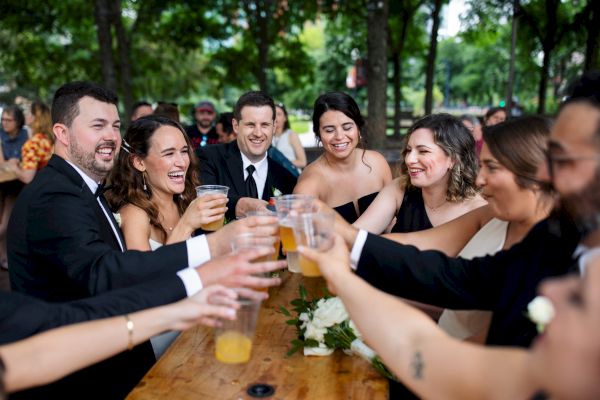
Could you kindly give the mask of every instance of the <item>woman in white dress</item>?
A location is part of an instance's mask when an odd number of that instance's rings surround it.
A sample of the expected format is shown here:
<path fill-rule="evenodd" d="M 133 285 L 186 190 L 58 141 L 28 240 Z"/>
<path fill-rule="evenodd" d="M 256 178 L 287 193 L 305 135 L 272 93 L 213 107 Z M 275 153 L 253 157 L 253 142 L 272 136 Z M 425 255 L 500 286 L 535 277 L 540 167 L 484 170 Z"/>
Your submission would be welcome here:
<path fill-rule="evenodd" d="M 198 163 L 193 153 L 190 141 L 179 123 L 164 117 L 152 115 L 140 118 L 132 123 L 125 134 L 117 164 L 108 178 L 109 190 L 106 197 L 113 210 L 118 210 L 122 232 L 128 249 L 145 251 L 154 250 L 163 245 L 187 240 L 201 225 L 210 223 L 221 218 L 226 210 L 227 196 L 215 194 L 197 198 L 195 188 L 198 184 Z M 160 357 L 177 336 L 179 332 L 168 332 L 151 339 L 156 358 Z"/>
<path fill-rule="evenodd" d="M 158 116 L 146 116 L 133 122 L 125 134 L 117 164 L 108 179 L 109 189 L 106 196 L 113 210 L 118 210 L 121 221 L 121 227 L 128 249 L 145 250 L 153 250 L 162 245 L 187 240 L 199 226 L 220 219 L 226 210 L 227 196 L 217 194 L 196 198 L 195 188 L 198 184 L 198 164 L 187 136 L 179 124 L 167 118 Z"/>
<path fill-rule="evenodd" d="M 275 130 L 272 141 L 272 145 L 280 151 L 299 171 L 306 166 L 307 162 L 306 154 L 304 149 L 297 134 L 291 130 L 289 122 L 287 110 L 281 102 L 276 105 L 276 111 Z"/>

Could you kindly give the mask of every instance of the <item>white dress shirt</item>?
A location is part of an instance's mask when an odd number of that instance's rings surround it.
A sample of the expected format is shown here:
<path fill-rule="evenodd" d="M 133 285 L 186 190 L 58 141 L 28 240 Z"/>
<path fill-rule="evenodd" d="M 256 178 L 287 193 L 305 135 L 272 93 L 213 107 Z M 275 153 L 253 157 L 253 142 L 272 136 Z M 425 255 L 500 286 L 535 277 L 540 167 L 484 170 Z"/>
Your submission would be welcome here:
<path fill-rule="evenodd" d="M 187 240 L 186 244 L 188 260 L 188 266 L 176 273 L 182 281 L 186 290 L 187 296 L 192 296 L 203 288 L 203 285 L 198 274 L 194 268 L 206 262 L 211 258 L 209 246 L 205 235 L 201 235 Z M 67 161 L 82 178 L 94 195 L 98 187 L 98 183 L 88 176 L 79 168 L 71 162 Z M 112 220 L 107 213 L 111 210 L 106 210 L 98 197 L 97 201 L 104 213 L 112 229 L 114 234 L 118 241 L 122 251 L 125 249 L 121 241 L 120 236 L 117 230 L 118 228 L 113 225 Z"/>
<path fill-rule="evenodd" d="M 260 200 L 262 198 L 265 188 L 266 181 L 268 173 L 268 165 L 267 154 L 265 154 L 264 158 L 260 161 L 256 163 L 252 163 L 240 150 L 243 166 L 244 182 L 248 176 L 248 171 L 245 169 L 250 165 L 254 165 L 255 169 L 253 175 L 257 188 L 257 192 Z"/>

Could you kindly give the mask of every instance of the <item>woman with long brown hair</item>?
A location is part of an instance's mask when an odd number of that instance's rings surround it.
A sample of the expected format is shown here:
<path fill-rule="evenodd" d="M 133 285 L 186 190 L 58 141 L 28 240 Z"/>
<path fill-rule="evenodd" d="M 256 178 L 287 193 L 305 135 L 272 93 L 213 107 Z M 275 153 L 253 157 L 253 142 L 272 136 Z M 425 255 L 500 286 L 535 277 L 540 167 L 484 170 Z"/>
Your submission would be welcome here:
<path fill-rule="evenodd" d="M 226 197 L 222 195 L 211 195 L 196 199 L 195 187 L 199 184 L 197 173 L 198 165 L 189 140 L 180 124 L 168 118 L 153 115 L 140 118 L 132 123 L 125 134 L 117 163 L 108 179 L 109 189 L 106 196 L 112 209 L 120 214 L 121 226 L 128 249 L 151 250 L 165 244 L 186 240 L 202 225 L 220 219 L 226 210 Z"/>

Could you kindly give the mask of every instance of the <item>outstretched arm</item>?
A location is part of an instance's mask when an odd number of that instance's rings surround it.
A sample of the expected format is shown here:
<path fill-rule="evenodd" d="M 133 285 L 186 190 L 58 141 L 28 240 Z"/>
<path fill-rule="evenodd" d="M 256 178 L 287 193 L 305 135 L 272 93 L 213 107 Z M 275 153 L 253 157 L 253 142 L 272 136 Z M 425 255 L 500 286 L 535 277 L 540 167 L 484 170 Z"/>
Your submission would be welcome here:
<path fill-rule="evenodd" d="M 389 239 L 400 243 L 413 245 L 421 250 L 438 250 L 443 252 L 447 255 L 453 257 L 457 256 L 464 247 L 475 234 L 488 222 L 494 217 L 491 209 L 487 204 L 463 215 L 444 224 L 422 231 L 406 233 L 393 233 L 382 235 Z"/>
<path fill-rule="evenodd" d="M 123 351 L 130 345 L 136 345 L 159 333 L 170 330 L 183 330 L 200 323 L 213 326 L 217 318 L 231 319 L 235 318 L 235 302 L 236 294 L 233 290 L 218 286 L 206 288 L 194 297 L 172 304 L 134 313 L 129 316 L 133 326 L 131 334 L 127 326 L 127 321 L 123 316 L 82 323 L 51 330 L 33 337 L 0 347 L 0 354 L 6 365 L 5 381 L 7 390 L 11 392 L 51 382 L 73 372 Z M 218 300 L 218 305 L 210 304 Z"/>
<path fill-rule="evenodd" d="M 388 226 L 393 219 L 402 203 L 404 192 L 400 187 L 399 179 L 394 179 L 383 188 L 367 209 L 352 225 L 358 228 L 367 230 L 372 233 L 381 234 Z"/>
<path fill-rule="evenodd" d="M 528 373 L 527 354 L 524 350 L 508 349 L 488 349 L 475 345 L 463 343 L 449 337 L 426 315 L 397 299 L 374 288 L 351 272 L 349 268 L 349 254 L 341 239 L 337 237 L 334 248 L 322 253 L 301 248 L 301 253 L 316 261 L 328 282 L 329 288 L 341 298 L 351 317 L 367 342 L 382 358 L 399 379 L 420 396 L 427 398 L 468 399 L 495 398 L 529 398 L 537 388 Z"/>

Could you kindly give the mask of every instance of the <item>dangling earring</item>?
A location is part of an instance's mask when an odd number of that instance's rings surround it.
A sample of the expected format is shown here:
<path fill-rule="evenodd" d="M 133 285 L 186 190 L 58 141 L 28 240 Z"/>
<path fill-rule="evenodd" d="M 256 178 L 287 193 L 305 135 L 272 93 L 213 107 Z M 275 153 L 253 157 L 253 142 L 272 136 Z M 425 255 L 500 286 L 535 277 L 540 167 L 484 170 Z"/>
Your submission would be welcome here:
<path fill-rule="evenodd" d="M 143 185 L 143 189 L 146 193 L 147 191 L 147 186 L 145 180 L 145 176 L 143 172 L 142 173 Z"/>

